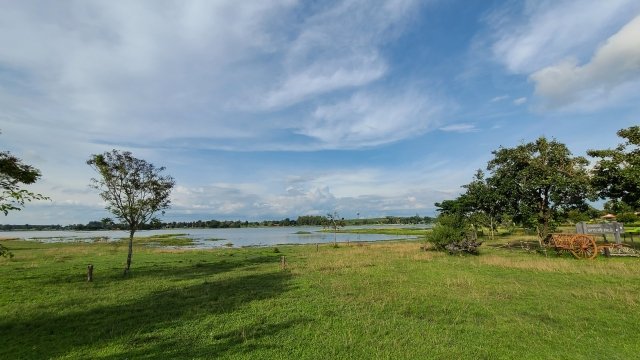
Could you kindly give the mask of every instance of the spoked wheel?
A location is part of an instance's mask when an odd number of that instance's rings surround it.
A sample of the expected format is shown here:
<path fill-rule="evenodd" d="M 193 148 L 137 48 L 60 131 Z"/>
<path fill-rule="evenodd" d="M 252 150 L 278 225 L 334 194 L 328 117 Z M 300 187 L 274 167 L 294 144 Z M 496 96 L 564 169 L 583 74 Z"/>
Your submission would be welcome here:
<path fill-rule="evenodd" d="M 572 245 L 571 252 L 576 258 L 581 259 L 594 259 L 597 255 L 597 246 L 593 237 L 584 235 L 582 236 L 578 236 L 573 240 Z"/>

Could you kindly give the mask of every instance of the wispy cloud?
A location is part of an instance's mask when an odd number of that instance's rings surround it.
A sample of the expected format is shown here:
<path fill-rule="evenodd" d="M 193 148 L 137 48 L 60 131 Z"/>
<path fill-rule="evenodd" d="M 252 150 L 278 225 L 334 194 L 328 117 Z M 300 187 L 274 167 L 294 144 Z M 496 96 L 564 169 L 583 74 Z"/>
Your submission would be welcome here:
<path fill-rule="evenodd" d="M 445 126 L 439 128 L 439 130 L 446 132 L 454 132 L 463 133 L 478 132 L 479 130 L 474 124 L 464 123 L 461 123 L 457 124 L 453 124 Z"/>
<path fill-rule="evenodd" d="M 389 63 L 380 48 L 402 33 L 422 3 L 414 0 L 391 0 L 374 3 L 360 0 L 347 0 L 326 2 L 309 8 L 292 0 L 269 0 L 256 3 L 225 1 L 146 2 L 126 3 L 95 2 L 46 5 L 20 2 L 0 13 L 0 77 L 4 80 L 11 76 L 12 82 L 0 81 L 0 103 L 13 124 L 39 124 L 43 126 L 65 126 L 103 143 L 124 142 L 146 146 L 198 138 L 205 148 L 244 149 L 248 148 L 272 150 L 305 148 L 299 138 L 281 136 L 291 130 L 309 135 L 308 148 L 330 146 L 339 148 L 384 143 L 374 135 L 362 135 L 362 141 L 346 135 L 327 142 L 323 120 L 317 121 L 319 128 L 313 129 L 311 120 L 300 125 L 300 115 L 339 103 L 388 75 Z M 389 111 L 398 115 L 409 105 L 406 101 Z M 357 117 L 349 127 L 370 126 Z M 424 129 L 423 120 L 416 124 L 409 124 L 412 129 Z M 396 133 L 391 141 L 402 138 Z M 337 142 L 341 137 L 350 143 Z M 312 103 L 299 106 L 312 98 Z M 177 121 L 185 126 L 173 126 Z"/>
<path fill-rule="evenodd" d="M 297 129 L 298 133 L 314 139 L 331 148 L 354 148 L 374 146 L 416 136 L 434 128 L 439 121 L 439 117 L 444 104 L 430 98 L 420 92 L 406 91 L 403 93 L 391 95 L 386 93 L 364 92 L 358 92 L 347 100 L 319 106 L 315 109 L 311 117 L 303 122 Z"/>
<path fill-rule="evenodd" d="M 525 104 L 527 102 L 527 98 L 525 97 L 519 97 L 521 98 L 514 99 L 513 102 L 514 105 L 519 106 Z"/>
<path fill-rule="evenodd" d="M 490 102 L 498 102 L 506 100 L 510 98 L 510 96 L 508 95 L 500 95 L 502 96 L 497 96 L 491 99 Z"/>

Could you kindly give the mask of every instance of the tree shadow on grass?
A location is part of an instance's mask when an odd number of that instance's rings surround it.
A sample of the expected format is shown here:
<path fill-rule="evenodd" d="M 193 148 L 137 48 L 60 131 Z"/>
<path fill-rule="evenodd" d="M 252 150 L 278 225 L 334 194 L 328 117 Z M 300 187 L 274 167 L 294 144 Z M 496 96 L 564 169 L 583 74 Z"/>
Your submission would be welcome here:
<path fill-rule="evenodd" d="M 109 355 L 99 358 L 107 360 L 132 359 L 192 359 L 197 358 L 208 359 L 217 358 L 223 355 L 243 355 L 247 358 L 256 357 L 248 355 L 259 350 L 268 350 L 279 353 L 285 358 L 289 355 L 286 349 L 276 343 L 260 343 L 261 338 L 272 336 L 288 329 L 311 321 L 307 318 L 297 318 L 292 320 L 267 324 L 253 323 L 246 326 L 237 327 L 232 330 L 211 336 L 213 343 L 209 345 L 193 340 L 185 342 L 185 340 L 172 338 L 153 339 L 153 345 L 135 344 L 136 341 L 145 342 L 144 337 L 138 338 L 131 343 L 131 348 L 116 354 Z"/>
<path fill-rule="evenodd" d="M 185 321 L 201 319 L 206 316 L 234 312 L 250 303 L 276 297 L 290 289 L 289 280 L 291 275 L 287 272 L 275 271 L 234 277 L 213 281 L 205 280 L 201 283 L 163 291 L 154 292 L 134 301 L 110 306 L 96 307 L 62 315 L 46 314 L 26 320 L 0 321 L 0 358 L 49 358 L 63 356 L 77 349 L 90 348 L 99 349 L 124 339 L 136 338 L 142 335 L 161 332 L 183 325 Z M 189 270 L 195 277 L 203 272 L 210 273 L 225 271 L 243 265 L 243 261 L 230 265 L 204 267 L 188 266 L 181 270 L 180 276 L 189 276 Z M 172 340 L 162 337 L 153 341 L 155 356 L 161 358 L 166 351 L 172 352 Z M 237 344 L 233 339 L 221 342 L 220 348 L 201 350 L 215 352 L 232 351 Z M 278 331 L 291 324 L 285 323 L 271 324 L 265 328 L 263 336 L 270 331 Z M 179 348 L 187 352 L 184 357 L 193 358 L 184 343 Z M 131 356 L 135 357 L 136 345 L 132 343 Z M 159 275 L 156 268 L 154 277 Z"/>
<path fill-rule="evenodd" d="M 267 256 L 265 255 L 242 258 L 219 258 L 214 261 L 202 261 L 182 263 L 169 262 L 165 263 L 159 261 L 157 262 L 132 266 L 130 273 L 126 278 L 123 275 L 123 267 L 113 267 L 105 268 L 98 264 L 94 266 L 94 282 L 99 285 L 107 283 L 159 277 L 179 280 L 200 278 L 231 271 L 238 268 L 245 268 L 258 266 L 264 264 L 270 263 L 274 264 L 274 269 L 277 269 L 279 258 L 275 256 Z M 85 268 L 83 264 L 82 268 L 70 270 L 66 273 L 54 273 L 44 278 L 39 278 L 41 285 L 57 285 L 63 283 L 81 283 L 86 282 Z"/>

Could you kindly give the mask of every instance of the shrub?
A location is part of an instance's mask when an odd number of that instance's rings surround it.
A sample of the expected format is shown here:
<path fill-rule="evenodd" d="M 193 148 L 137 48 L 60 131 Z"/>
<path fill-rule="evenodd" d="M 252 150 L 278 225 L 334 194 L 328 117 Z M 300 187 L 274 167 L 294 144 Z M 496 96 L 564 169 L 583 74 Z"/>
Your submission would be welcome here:
<path fill-rule="evenodd" d="M 438 220 L 431 233 L 428 235 L 427 240 L 433 245 L 436 250 L 443 251 L 447 251 L 451 254 L 467 253 L 474 254 L 478 254 L 478 248 L 483 242 L 478 242 L 475 238 L 471 238 L 468 225 L 464 218 L 452 215 L 441 215 Z"/>
<path fill-rule="evenodd" d="M 623 213 L 618 215 L 616 219 L 619 222 L 621 222 L 625 224 L 629 224 L 634 223 L 638 220 L 638 216 L 635 214 L 631 212 L 626 212 L 628 213 Z"/>
<path fill-rule="evenodd" d="M 9 249 L 5 247 L 0 244 L 0 257 L 4 257 L 13 258 L 14 254 L 8 250 Z"/>

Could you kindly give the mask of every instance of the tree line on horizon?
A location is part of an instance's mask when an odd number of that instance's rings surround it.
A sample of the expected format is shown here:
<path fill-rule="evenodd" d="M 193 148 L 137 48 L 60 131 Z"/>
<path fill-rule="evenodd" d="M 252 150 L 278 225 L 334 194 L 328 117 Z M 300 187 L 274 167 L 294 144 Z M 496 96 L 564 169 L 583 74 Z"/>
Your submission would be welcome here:
<path fill-rule="evenodd" d="M 155 218 L 145 224 L 141 224 L 138 229 L 143 230 L 192 228 L 206 228 L 210 229 L 229 228 L 296 226 L 328 226 L 327 217 L 316 215 L 304 215 L 293 219 L 250 221 L 244 220 L 219 220 L 171 221 L 163 222 Z M 0 231 L 33 230 L 61 230 L 84 231 L 109 230 L 128 230 L 127 224 L 117 223 L 109 217 L 98 220 L 90 221 L 85 224 L 76 224 L 62 225 L 56 224 L 44 225 L 22 224 L 8 224 L 0 225 Z M 368 225 L 382 225 L 395 224 L 406 225 L 429 224 L 434 221 L 434 217 L 414 215 L 410 217 L 390 216 L 375 218 L 368 218 L 346 219 L 342 221 L 347 226 Z"/>

